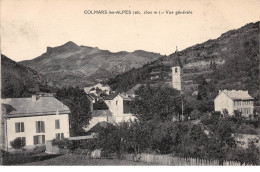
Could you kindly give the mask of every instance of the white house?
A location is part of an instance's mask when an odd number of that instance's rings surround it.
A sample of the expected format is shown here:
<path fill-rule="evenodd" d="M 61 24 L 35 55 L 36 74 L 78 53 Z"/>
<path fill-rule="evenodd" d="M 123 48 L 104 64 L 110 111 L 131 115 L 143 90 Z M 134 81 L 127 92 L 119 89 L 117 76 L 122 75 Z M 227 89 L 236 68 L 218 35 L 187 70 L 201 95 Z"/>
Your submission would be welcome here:
<path fill-rule="evenodd" d="M 132 99 L 128 95 L 124 94 L 116 94 L 116 95 L 112 97 L 110 96 L 105 98 L 105 102 L 109 108 L 109 109 L 112 113 L 112 117 L 111 117 L 113 121 L 117 123 L 120 122 L 132 120 L 136 119 L 136 117 L 132 116 L 134 115 L 130 113 L 130 102 Z"/>
<path fill-rule="evenodd" d="M 247 117 L 250 115 L 248 114 L 253 114 L 254 105 L 253 103 L 254 99 L 248 94 L 248 91 L 236 90 L 220 90 L 218 95 L 217 96 L 214 101 L 215 111 L 220 111 L 223 115 L 223 113 L 225 109 L 228 111 L 229 115 L 234 115 L 234 111 L 237 110 L 241 112 L 242 114 L 242 116 Z"/>
<path fill-rule="evenodd" d="M 41 145 L 46 143 L 46 141 L 55 139 L 66 138 L 70 137 L 69 130 L 69 117 L 68 115 L 70 112 L 69 108 L 59 101 L 53 97 L 45 97 L 33 95 L 32 97 L 28 98 L 14 98 L 2 99 L 2 110 L 1 114 L 3 122 L 5 139 L 1 141 L 3 142 L 5 151 L 11 148 L 10 142 L 17 138 L 21 139 L 22 145 L 26 148 L 32 148 L 37 145 Z"/>
<path fill-rule="evenodd" d="M 108 84 L 104 85 L 100 83 L 97 84 L 89 87 L 85 87 L 84 90 L 85 92 L 89 94 L 90 93 L 97 94 L 97 89 L 99 89 L 104 92 L 108 95 L 110 94 L 111 88 L 107 85 Z"/>

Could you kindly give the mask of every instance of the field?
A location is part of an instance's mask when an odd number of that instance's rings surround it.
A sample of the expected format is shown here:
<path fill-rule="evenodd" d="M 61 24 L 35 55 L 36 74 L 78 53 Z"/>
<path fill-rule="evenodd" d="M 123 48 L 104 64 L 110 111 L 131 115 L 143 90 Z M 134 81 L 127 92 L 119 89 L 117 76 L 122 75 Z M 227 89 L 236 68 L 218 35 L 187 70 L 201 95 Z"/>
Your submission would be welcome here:
<path fill-rule="evenodd" d="M 9 165 L 13 165 L 32 166 L 141 166 L 154 165 L 152 164 L 151 164 L 143 162 L 136 162 L 129 160 L 109 159 L 87 159 L 81 158 L 77 155 L 62 155 L 56 156 L 58 155 L 52 156 L 43 155 L 35 158 L 29 162 L 16 163 L 12 164 L 7 164 Z"/>

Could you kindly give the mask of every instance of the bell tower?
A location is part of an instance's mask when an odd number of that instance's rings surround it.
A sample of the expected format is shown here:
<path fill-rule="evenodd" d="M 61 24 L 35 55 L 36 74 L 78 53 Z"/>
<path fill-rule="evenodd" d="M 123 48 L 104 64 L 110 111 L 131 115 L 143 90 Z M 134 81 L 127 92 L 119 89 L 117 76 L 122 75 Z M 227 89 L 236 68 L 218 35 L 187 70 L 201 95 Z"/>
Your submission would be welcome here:
<path fill-rule="evenodd" d="M 176 48 L 176 50 L 175 54 L 177 54 L 177 62 L 173 65 L 172 70 L 172 84 L 173 88 L 177 90 L 182 91 L 182 76 L 183 70 L 182 72 L 182 67 L 178 54 L 177 46 Z"/>

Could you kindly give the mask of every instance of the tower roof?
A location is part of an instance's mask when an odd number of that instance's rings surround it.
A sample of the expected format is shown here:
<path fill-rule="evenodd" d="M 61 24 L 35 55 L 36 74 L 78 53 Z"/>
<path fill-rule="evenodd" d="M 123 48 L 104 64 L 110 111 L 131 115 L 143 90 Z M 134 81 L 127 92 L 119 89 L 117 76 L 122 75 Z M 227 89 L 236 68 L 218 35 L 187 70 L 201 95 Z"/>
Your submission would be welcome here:
<path fill-rule="evenodd" d="M 181 60 L 180 61 L 178 50 L 176 46 L 176 50 L 174 54 L 174 58 L 173 67 L 180 66 L 182 69 L 183 66 Z M 175 57 L 176 57 L 176 58 L 175 59 Z"/>

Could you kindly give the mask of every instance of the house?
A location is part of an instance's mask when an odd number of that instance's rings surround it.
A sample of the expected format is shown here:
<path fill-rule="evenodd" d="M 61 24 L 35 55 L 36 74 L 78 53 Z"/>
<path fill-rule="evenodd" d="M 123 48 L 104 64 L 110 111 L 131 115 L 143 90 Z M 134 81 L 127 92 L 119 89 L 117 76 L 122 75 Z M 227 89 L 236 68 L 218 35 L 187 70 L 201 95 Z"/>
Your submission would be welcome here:
<path fill-rule="evenodd" d="M 133 98 L 137 95 L 136 94 L 135 92 L 143 85 L 145 84 L 137 84 L 128 91 L 126 93 L 129 97 Z"/>
<path fill-rule="evenodd" d="M 109 108 L 109 109 L 112 113 L 112 115 L 111 120 L 115 122 L 115 123 L 132 120 L 136 119 L 130 111 L 130 101 L 132 101 L 132 99 L 129 95 L 125 94 L 117 94 L 113 96 L 114 97 L 109 96 L 105 98 L 105 102 Z"/>
<path fill-rule="evenodd" d="M 248 93 L 248 91 L 236 90 L 220 90 L 218 95 L 217 96 L 214 101 L 215 111 L 220 111 L 223 115 L 224 113 L 224 111 L 227 110 L 229 115 L 234 115 L 234 112 L 235 110 L 240 111 L 242 116 L 247 117 L 250 115 L 248 114 L 253 114 L 254 104 L 254 100 Z"/>
<path fill-rule="evenodd" d="M 109 127 L 107 126 L 111 126 L 114 125 L 106 121 L 101 121 L 103 122 L 99 122 L 95 125 L 89 130 L 88 131 L 87 133 L 90 134 L 94 139 L 96 137 L 99 132 L 103 129 Z"/>
<path fill-rule="evenodd" d="M 98 90 L 103 92 L 107 94 L 108 95 L 110 94 L 111 88 L 110 89 L 109 85 L 106 84 L 104 85 L 100 83 L 97 84 L 92 86 L 86 87 L 84 89 L 85 92 L 89 94 L 89 93 L 98 94 Z"/>
<path fill-rule="evenodd" d="M 94 110 L 92 113 L 92 118 L 89 122 L 89 124 L 85 129 L 84 127 L 85 132 L 87 132 L 97 124 L 100 122 L 105 122 L 103 121 L 113 123 L 112 118 L 112 112 L 109 110 Z"/>
<path fill-rule="evenodd" d="M 8 151 L 12 149 L 10 142 L 17 138 L 21 139 L 22 145 L 26 148 L 33 148 L 37 145 L 41 145 L 46 143 L 46 141 L 55 139 L 66 138 L 70 137 L 69 128 L 69 115 L 70 111 L 69 108 L 55 98 L 38 95 L 33 95 L 32 97 L 26 98 L 14 98 L 2 99 L 2 105 L 1 103 L 2 110 L 1 114 L 4 131 L 4 140 L 1 140 L 3 149 Z"/>

